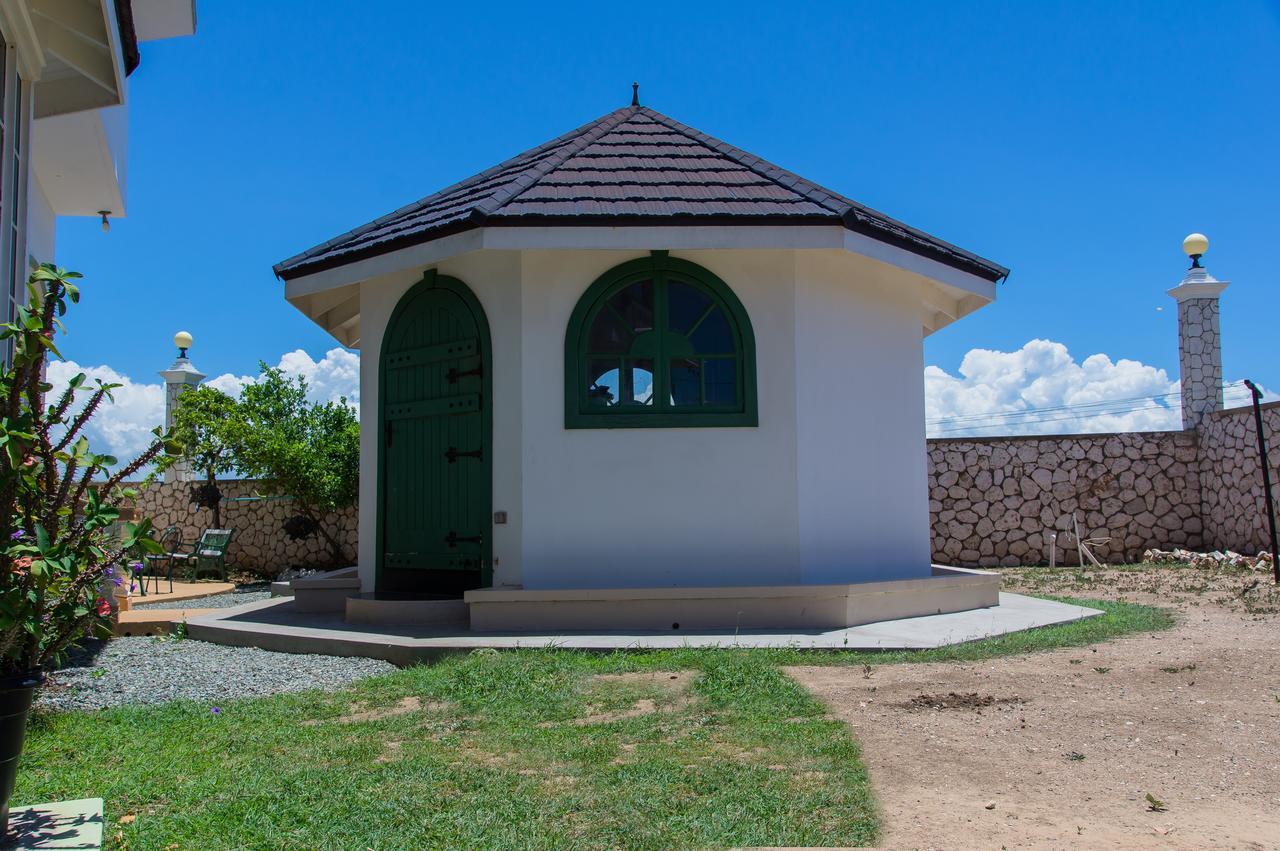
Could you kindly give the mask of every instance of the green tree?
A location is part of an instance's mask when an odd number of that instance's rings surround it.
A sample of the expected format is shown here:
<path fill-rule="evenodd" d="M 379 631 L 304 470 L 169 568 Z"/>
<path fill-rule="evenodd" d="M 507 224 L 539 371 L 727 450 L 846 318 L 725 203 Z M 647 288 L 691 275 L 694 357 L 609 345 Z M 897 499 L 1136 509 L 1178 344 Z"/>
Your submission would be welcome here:
<path fill-rule="evenodd" d="M 358 496 L 359 464 L 359 425 L 355 413 L 345 400 L 315 404 L 307 401 L 307 383 L 301 376 L 289 377 L 278 369 L 261 364 L 260 379 L 242 390 L 235 421 L 235 466 L 247 477 L 261 479 L 279 492 L 294 497 L 304 528 L 314 530 L 324 538 L 336 564 L 350 563 L 352 557 L 324 521 L 329 516 L 356 503 Z M 298 524 L 292 525 L 291 535 L 298 531 Z"/>
<path fill-rule="evenodd" d="M 183 391 L 175 411 L 172 433 L 173 440 L 182 447 L 182 455 L 204 478 L 204 484 L 196 489 L 192 500 L 212 510 L 213 528 L 222 528 L 221 496 L 217 486 L 217 478 L 235 472 L 237 445 L 242 428 L 239 423 L 240 406 L 233 397 L 206 384 Z M 179 457 L 164 457 L 156 467 L 162 471 L 178 462 Z"/>

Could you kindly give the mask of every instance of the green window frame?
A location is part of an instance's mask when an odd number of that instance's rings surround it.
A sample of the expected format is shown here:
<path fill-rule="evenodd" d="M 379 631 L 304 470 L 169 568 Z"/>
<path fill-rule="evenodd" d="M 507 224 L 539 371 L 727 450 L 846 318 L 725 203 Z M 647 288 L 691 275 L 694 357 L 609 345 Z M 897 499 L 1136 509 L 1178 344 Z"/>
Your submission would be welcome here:
<path fill-rule="evenodd" d="M 580 298 L 568 324 L 565 343 L 565 427 L 571 429 L 602 428 L 756 427 L 758 423 L 754 334 L 746 310 L 727 284 L 708 270 L 690 261 L 670 257 L 667 251 L 654 251 L 650 256 L 620 264 L 599 277 Z"/>

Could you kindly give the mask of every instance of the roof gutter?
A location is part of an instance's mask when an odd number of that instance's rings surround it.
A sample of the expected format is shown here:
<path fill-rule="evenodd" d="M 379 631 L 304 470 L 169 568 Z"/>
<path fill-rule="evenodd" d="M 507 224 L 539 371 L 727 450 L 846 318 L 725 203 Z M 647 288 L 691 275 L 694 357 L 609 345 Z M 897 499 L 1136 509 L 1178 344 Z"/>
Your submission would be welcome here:
<path fill-rule="evenodd" d="M 114 4 L 124 63 L 125 77 L 129 76 L 140 65 L 140 54 L 134 21 L 131 0 L 114 0 Z"/>

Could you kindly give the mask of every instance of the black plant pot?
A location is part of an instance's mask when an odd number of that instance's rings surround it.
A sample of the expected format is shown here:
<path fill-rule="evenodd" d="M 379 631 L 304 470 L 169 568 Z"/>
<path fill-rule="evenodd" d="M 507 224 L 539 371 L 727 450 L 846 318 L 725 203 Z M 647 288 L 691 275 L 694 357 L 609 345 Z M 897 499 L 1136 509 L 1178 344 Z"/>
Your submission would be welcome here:
<path fill-rule="evenodd" d="M 8 837 L 9 801 L 15 786 L 19 760 L 23 749 L 27 722 L 35 691 L 44 681 L 43 673 L 38 669 L 27 673 L 0 677 L 0 837 Z"/>

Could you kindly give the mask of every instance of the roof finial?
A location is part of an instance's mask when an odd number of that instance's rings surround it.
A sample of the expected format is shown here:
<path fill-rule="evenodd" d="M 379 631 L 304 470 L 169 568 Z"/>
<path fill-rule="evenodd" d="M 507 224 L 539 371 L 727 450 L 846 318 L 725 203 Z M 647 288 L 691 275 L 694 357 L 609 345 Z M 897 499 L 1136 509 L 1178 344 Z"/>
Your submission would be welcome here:
<path fill-rule="evenodd" d="M 638 90 L 639 86 L 638 82 L 632 82 L 633 93 L 631 105 L 634 107 L 638 107 L 639 105 Z"/>

